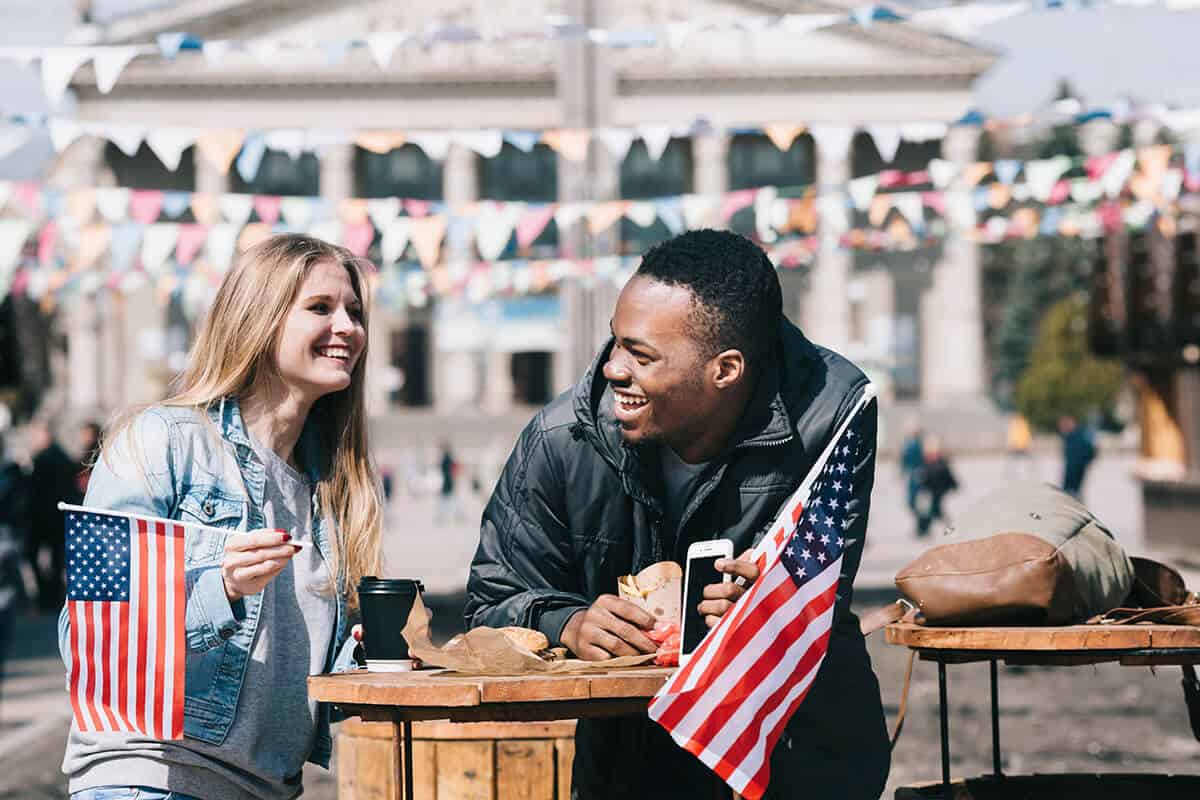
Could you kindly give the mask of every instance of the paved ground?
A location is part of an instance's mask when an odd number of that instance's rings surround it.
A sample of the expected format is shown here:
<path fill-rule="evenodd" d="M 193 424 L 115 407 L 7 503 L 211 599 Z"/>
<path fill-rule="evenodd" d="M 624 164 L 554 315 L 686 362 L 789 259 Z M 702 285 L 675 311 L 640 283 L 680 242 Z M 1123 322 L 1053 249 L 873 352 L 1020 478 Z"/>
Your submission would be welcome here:
<path fill-rule="evenodd" d="M 1001 700 L 1005 769 L 1012 772 L 1099 771 L 1197 772 L 1200 747 L 1190 736 L 1177 670 L 1104 667 L 1017 670 L 1002 667 Z M 54 618 L 25 617 L 19 621 L 16 658 L 10 663 L 0 696 L 0 800 L 38 800 L 65 797 L 65 781 L 58 772 L 69 711 L 54 643 Z M 439 627 L 445 634 L 455 629 L 467 567 L 475 546 L 480 500 L 465 486 L 457 520 L 451 513 L 441 520 L 432 494 L 399 492 L 389 512 L 388 574 L 421 577 L 429 590 Z M 858 581 L 860 606 L 866 607 L 892 599 L 891 576 L 926 544 L 915 537 L 904 503 L 903 487 L 893 462 L 879 467 L 866 555 Z M 953 770 L 957 776 L 990 771 L 987 669 L 985 665 L 962 665 L 951 669 L 950 686 Z M 939 775 L 936 667 L 918 662 L 909 699 L 909 720 L 895 752 L 887 796 L 899 785 Z M 1085 499 L 1131 552 L 1141 552 L 1140 507 L 1136 485 L 1129 477 L 1130 457 L 1108 454 L 1098 462 L 1085 489 Z M 964 490 L 947 505 L 951 516 L 974 498 L 1014 477 L 1015 472 L 1002 457 L 984 455 L 960 459 L 955 463 Z M 869 643 L 891 723 L 899 698 L 907 654 L 885 644 L 879 634 Z M 312 768 L 306 776 L 307 798 L 334 800 L 334 779 L 322 770 Z M 1030 473 L 1050 480 L 1057 474 L 1058 460 L 1048 453 L 1033 460 Z"/>

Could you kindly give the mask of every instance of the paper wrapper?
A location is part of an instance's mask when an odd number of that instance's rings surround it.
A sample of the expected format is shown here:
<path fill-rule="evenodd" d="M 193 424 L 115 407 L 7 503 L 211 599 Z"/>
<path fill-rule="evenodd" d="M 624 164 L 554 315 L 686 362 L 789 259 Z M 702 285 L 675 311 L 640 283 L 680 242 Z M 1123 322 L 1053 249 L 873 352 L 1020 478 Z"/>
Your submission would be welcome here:
<path fill-rule="evenodd" d="M 429 617 L 419 593 L 402 632 L 412 657 L 419 659 L 426 665 L 440 667 L 460 673 L 478 675 L 509 675 L 589 672 L 605 672 L 616 668 L 640 666 L 654 662 L 655 654 L 615 658 L 601 661 L 587 661 L 576 659 L 545 661 L 531 651 L 514 643 L 498 630 L 490 627 L 478 627 L 454 637 L 442 647 L 434 647 L 429 632 Z"/>
<path fill-rule="evenodd" d="M 683 573 L 679 565 L 669 560 L 650 565 L 634 576 L 622 576 L 618 581 L 618 595 L 648 612 L 660 622 L 679 624 L 681 619 Z"/>

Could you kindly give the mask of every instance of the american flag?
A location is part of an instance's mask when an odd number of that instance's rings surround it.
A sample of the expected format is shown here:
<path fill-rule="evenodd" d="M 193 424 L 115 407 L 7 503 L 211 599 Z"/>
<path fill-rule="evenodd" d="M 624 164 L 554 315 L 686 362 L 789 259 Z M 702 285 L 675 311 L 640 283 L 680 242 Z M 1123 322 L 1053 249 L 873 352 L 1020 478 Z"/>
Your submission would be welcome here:
<path fill-rule="evenodd" d="M 871 385 L 793 496 L 787 502 L 752 555 L 760 569 L 760 577 L 703 640 L 687 664 L 673 675 L 650 703 L 649 716 L 663 726 L 680 746 L 692 753 L 747 799 L 756 800 L 766 791 L 770 777 L 770 756 L 787 722 L 806 695 L 827 652 L 844 549 L 856 543 L 845 537 L 853 521 L 846 509 L 853 492 L 853 469 L 875 442 L 864 441 L 862 411 L 875 395 Z"/>
<path fill-rule="evenodd" d="M 71 656 L 69 686 L 75 723 L 79 731 L 139 733 L 158 740 L 183 738 L 184 670 L 186 654 L 185 619 L 184 525 L 170 520 L 129 516 L 68 506 L 65 523 Z"/>

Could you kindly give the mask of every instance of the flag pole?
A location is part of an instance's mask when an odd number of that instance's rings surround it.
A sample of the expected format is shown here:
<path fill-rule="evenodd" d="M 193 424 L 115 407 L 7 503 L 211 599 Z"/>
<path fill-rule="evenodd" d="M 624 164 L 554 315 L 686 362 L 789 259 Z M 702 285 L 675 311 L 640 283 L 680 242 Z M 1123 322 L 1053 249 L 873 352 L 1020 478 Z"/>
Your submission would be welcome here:
<path fill-rule="evenodd" d="M 238 533 L 239 531 L 195 524 L 176 520 L 107 509 L 103 509 L 59 502 L 56 507 L 62 511 L 87 513 L 126 517 L 153 523 L 169 525 L 181 525 L 191 528 L 225 534 Z"/>

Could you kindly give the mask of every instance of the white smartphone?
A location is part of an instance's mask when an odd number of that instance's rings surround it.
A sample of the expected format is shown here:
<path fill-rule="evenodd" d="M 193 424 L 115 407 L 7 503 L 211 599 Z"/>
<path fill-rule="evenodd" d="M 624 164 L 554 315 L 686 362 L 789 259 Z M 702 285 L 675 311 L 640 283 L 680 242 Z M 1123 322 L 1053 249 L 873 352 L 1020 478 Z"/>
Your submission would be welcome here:
<path fill-rule="evenodd" d="M 709 630 L 703 615 L 696 609 L 703 600 L 703 588 L 708 585 L 731 581 L 731 575 L 716 570 L 714 564 L 718 558 L 733 558 L 733 545 L 730 539 L 718 539 L 693 543 L 688 547 L 684 582 L 681 632 L 680 665 L 684 666 Z"/>

